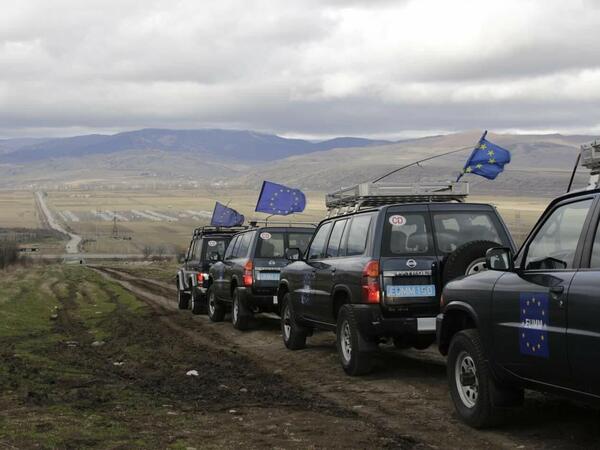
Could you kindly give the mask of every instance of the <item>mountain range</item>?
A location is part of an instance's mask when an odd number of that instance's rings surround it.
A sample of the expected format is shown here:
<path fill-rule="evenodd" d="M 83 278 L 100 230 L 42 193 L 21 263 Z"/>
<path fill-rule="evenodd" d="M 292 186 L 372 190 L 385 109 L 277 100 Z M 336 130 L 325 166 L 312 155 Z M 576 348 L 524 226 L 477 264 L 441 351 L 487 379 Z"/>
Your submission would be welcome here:
<path fill-rule="evenodd" d="M 481 131 L 465 132 L 398 141 L 373 140 L 357 137 L 342 137 L 319 142 L 248 131 L 207 129 L 189 130 L 146 129 L 110 135 L 86 135 L 67 138 L 0 140 L 0 188 L 26 186 L 119 186 L 157 184 L 181 185 L 212 184 L 218 186 L 256 189 L 265 179 L 312 191 L 327 191 L 374 179 L 391 170 L 422 159 L 458 149 L 462 151 L 407 168 L 389 177 L 385 181 L 414 183 L 455 179 L 481 135 Z M 472 175 L 466 176 L 471 185 L 471 192 L 489 195 L 536 196 L 551 197 L 564 192 L 581 144 L 594 140 L 597 136 L 548 134 L 490 134 L 487 139 L 512 151 L 512 161 L 494 182 Z M 586 183 L 587 171 L 579 169 L 575 185 Z"/>

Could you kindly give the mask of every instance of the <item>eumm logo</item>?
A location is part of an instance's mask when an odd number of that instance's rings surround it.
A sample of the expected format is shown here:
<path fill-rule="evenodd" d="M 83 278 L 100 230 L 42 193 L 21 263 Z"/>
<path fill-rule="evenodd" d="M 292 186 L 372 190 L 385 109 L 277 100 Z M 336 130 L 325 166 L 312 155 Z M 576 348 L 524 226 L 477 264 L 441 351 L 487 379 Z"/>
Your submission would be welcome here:
<path fill-rule="evenodd" d="M 546 358 L 549 357 L 548 326 L 549 320 L 549 301 L 548 294 L 544 293 L 521 293 L 520 298 L 520 319 L 521 325 L 519 333 L 520 350 L 521 354 Z"/>

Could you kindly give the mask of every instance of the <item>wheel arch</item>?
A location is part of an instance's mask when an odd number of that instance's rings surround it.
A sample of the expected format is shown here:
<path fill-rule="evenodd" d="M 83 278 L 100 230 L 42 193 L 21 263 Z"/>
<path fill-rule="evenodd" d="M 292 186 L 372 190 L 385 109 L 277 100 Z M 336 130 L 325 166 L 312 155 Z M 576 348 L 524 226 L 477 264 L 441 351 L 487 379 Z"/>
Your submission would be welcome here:
<path fill-rule="evenodd" d="M 443 355 L 447 355 L 451 341 L 455 334 L 466 329 L 479 329 L 479 322 L 477 314 L 472 306 L 462 301 L 455 301 L 448 304 L 444 312 L 444 315 L 438 335 L 438 346 L 440 351 Z"/>
<path fill-rule="evenodd" d="M 342 285 L 334 286 L 331 296 L 332 300 L 333 316 L 336 321 L 338 316 L 339 311 L 344 304 L 350 304 L 352 298 L 350 289 L 346 286 Z"/>

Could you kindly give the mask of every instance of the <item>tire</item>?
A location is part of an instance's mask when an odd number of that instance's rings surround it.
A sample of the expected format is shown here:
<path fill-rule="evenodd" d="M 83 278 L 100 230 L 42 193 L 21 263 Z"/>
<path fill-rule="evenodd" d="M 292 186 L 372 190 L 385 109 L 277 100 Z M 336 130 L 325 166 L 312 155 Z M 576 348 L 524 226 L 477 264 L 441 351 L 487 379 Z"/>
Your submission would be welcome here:
<path fill-rule="evenodd" d="M 281 329 L 284 345 L 291 350 L 298 350 L 306 347 L 306 341 L 308 334 L 308 330 L 297 323 L 292 303 L 290 294 L 286 293 L 283 300 L 283 304 L 281 310 Z"/>
<path fill-rule="evenodd" d="M 235 288 L 234 290 L 232 302 L 231 316 L 233 327 L 238 330 L 243 331 L 248 330 L 249 326 L 249 322 L 252 316 L 248 311 L 241 297 L 240 293 L 239 288 Z"/>
<path fill-rule="evenodd" d="M 501 412 L 497 406 L 514 406 L 521 403 L 523 398 L 523 390 L 519 388 L 499 386 L 493 378 L 484 353 L 480 337 L 477 330 L 470 329 L 459 332 L 452 339 L 448 353 L 447 374 L 451 397 L 458 414 L 463 421 L 474 428 L 483 428 L 498 424 L 502 418 Z M 465 374 L 472 376 L 466 380 L 460 376 Z"/>
<path fill-rule="evenodd" d="M 194 288 L 192 288 L 191 296 L 190 298 L 191 310 L 194 315 L 205 314 L 207 313 L 207 297 L 202 298 L 202 295 Z"/>
<path fill-rule="evenodd" d="M 491 241 L 483 240 L 468 242 L 459 247 L 449 255 L 445 262 L 442 277 L 444 285 L 450 281 L 461 276 L 477 273 L 487 269 L 485 266 L 485 258 L 487 250 L 491 248 L 500 246 L 500 244 Z"/>
<path fill-rule="evenodd" d="M 361 335 L 358 326 L 354 313 L 350 305 L 343 305 L 339 311 L 336 330 L 336 345 L 343 370 L 349 375 L 356 376 L 368 374 L 372 369 L 372 353 L 376 346 L 367 342 Z"/>
<path fill-rule="evenodd" d="M 177 297 L 178 309 L 183 310 L 185 310 L 189 308 L 189 294 L 181 290 L 180 291 L 179 284 L 178 283 L 177 292 Z"/>
<path fill-rule="evenodd" d="M 221 322 L 224 320 L 225 312 L 225 308 L 223 304 L 219 301 L 215 294 L 214 290 L 212 286 L 210 286 L 207 292 L 208 314 L 209 317 L 212 322 Z"/>

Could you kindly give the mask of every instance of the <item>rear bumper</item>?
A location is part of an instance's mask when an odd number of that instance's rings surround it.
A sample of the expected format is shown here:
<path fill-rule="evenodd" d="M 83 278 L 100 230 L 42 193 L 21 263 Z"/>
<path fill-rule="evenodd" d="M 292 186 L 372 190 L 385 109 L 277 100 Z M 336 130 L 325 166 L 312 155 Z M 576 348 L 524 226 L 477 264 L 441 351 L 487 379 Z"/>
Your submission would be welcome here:
<path fill-rule="evenodd" d="M 269 312 L 279 312 L 279 306 L 277 298 L 277 292 L 275 288 L 272 293 L 266 295 L 252 292 L 250 289 L 244 288 L 240 289 L 241 301 L 244 302 L 245 306 L 252 309 L 257 308 L 262 311 Z"/>
<path fill-rule="evenodd" d="M 411 317 L 384 317 L 379 306 L 380 305 L 351 305 L 361 333 L 366 336 L 379 337 L 389 337 L 426 334 L 431 335 L 435 334 L 435 317 L 421 317 L 417 318 Z"/>

